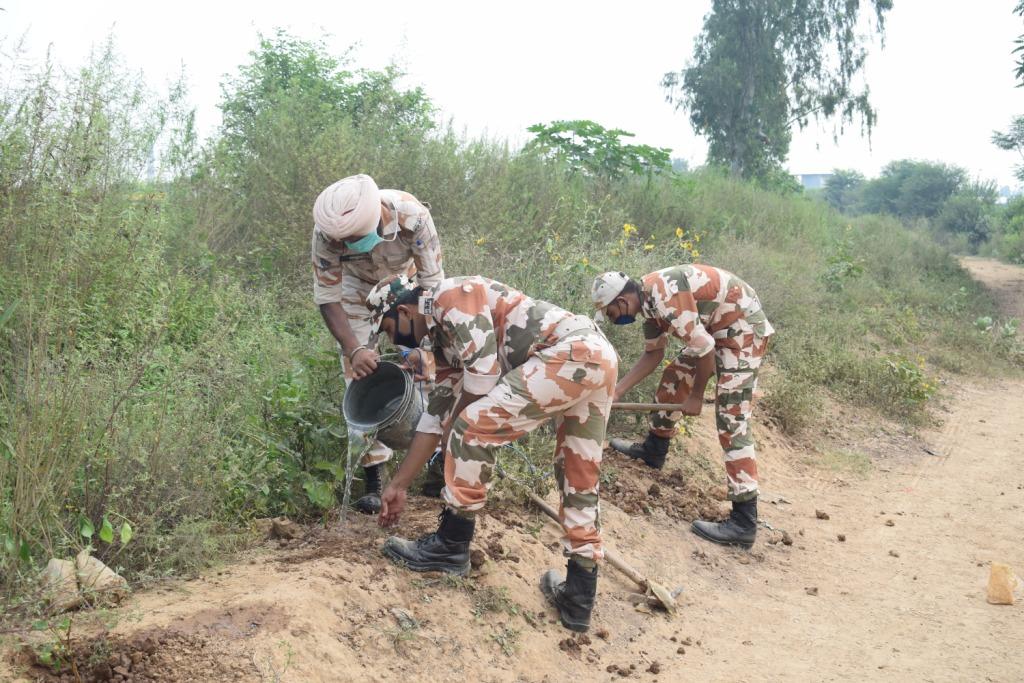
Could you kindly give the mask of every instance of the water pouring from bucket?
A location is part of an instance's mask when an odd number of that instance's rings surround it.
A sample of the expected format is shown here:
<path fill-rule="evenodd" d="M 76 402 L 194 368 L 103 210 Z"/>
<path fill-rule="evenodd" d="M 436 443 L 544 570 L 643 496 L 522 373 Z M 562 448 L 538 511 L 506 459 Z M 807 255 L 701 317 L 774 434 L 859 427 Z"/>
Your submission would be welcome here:
<path fill-rule="evenodd" d="M 381 361 L 373 374 L 351 383 L 346 391 L 343 404 L 343 412 L 346 422 L 354 429 L 366 432 L 376 432 L 376 438 L 391 448 L 405 450 L 409 445 L 425 406 L 425 399 L 409 372 L 393 362 Z"/>
<path fill-rule="evenodd" d="M 350 383 L 345 392 L 342 408 L 343 415 L 350 428 L 367 434 L 367 445 L 371 444 L 375 439 L 396 450 L 406 450 L 409 446 L 420 418 L 425 408 L 426 399 L 424 393 L 407 370 L 393 362 L 381 361 L 375 372 L 368 376 Z M 352 457 L 351 447 L 348 451 L 345 485 L 341 514 L 341 522 L 345 520 L 350 497 L 352 474 L 358 459 Z"/>

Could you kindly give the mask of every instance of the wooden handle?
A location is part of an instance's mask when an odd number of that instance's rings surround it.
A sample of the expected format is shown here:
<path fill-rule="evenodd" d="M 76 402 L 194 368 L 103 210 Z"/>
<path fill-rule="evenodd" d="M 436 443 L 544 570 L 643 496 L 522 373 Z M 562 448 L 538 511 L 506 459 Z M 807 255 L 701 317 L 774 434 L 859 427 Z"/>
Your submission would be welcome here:
<path fill-rule="evenodd" d="M 604 548 L 604 559 L 618 569 L 639 586 L 646 591 L 648 587 L 648 583 L 646 579 L 634 569 L 628 565 L 611 549 Z M 561 523 L 558 513 L 545 501 L 536 494 L 531 491 L 527 491 L 527 494 L 533 503 L 543 512 L 552 519 L 557 522 Z"/>
<path fill-rule="evenodd" d="M 625 411 L 640 412 L 678 411 L 682 410 L 683 404 L 636 403 L 630 403 L 612 403 L 612 409 Z"/>

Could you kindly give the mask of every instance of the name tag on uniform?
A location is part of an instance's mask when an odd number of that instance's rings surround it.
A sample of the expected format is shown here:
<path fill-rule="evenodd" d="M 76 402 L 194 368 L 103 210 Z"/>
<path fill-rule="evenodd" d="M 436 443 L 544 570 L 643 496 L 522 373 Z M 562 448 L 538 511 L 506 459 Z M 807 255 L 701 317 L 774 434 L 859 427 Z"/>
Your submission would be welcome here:
<path fill-rule="evenodd" d="M 421 296 L 418 300 L 418 311 L 421 315 L 432 316 L 433 314 L 433 310 L 434 298 L 427 296 Z"/>

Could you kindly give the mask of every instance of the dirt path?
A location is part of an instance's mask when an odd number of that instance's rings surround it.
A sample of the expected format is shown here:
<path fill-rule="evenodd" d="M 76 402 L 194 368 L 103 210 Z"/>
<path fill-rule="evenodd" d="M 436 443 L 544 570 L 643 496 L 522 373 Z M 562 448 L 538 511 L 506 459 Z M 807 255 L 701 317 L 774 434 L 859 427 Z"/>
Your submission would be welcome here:
<path fill-rule="evenodd" d="M 653 475 L 611 454 L 606 463 L 617 479 L 608 488 L 603 511 L 608 540 L 634 564 L 672 586 L 683 585 L 682 608 L 676 619 L 639 613 L 625 598 L 632 587 L 608 566 L 602 570 L 595 624 L 587 638 L 573 638 L 556 623 L 535 586 L 540 572 L 562 562 L 554 549 L 557 527 L 535 514 L 500 506 L 482 520 L 475 545 L 490 557 L 482 572 L 466 582 L 414 575 L 390 565 L 377 552 L 385 534 L 363 519 L 343 531 L 315 532 L 198 579 L 139 594 L 117 612 L 118 623 L 108 640 L 92 640 L 79 656 L 105 666 L 128 662 L 135 680 L 268 681 L 546 681 L 638 679 L 648 681 L 1024 681 L 1024 607 L 987 605 L 984 593 L 989 561 L 1005 561 L 1024 575 L 1024 469 L 1018 465 L 1024 445 L 1024 382 L 1006 379 L 994 385 L 957 387 L 942 428 L 912 439 L 883 439 L 870 460 L 857 449 L 835 454 L 833 470 L 804 462 L 809 456 L 764 430 L 761 521 L 788 532 L 794 543 L 785 545 L 781 532 L 762 530 L 753 552 L 721 549 L 693 538 L 683 518 L 694 513 L 686 486 L 670 471 Z M 1024 302 L 1024 271 L 973 259 L 967 265 L 981 281 L 1017 282 L 1003 294 L 1009 304 Z M 423 501 L 404 523 L 405 534 L 431 529 L 436 505 Z M 710 415 L 704 415 L 690 451 L 717 454 Z M 661 491 L 646 495 L 653 480 Z"/>
<path fill-rule="evenodd" d="M 1024 268 L 1007 264 L 993 259 L 978 257 L 963 257 L 960 262 L 973 276 L 993 292 L 1004 314 L 1024 320 Z"/>

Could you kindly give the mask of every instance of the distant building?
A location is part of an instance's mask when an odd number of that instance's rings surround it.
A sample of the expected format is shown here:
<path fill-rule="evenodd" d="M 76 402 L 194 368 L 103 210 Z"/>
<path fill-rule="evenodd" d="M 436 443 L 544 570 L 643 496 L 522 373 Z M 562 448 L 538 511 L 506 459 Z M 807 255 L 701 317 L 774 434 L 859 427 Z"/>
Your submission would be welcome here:
<path fill-rule="evenodd" d="M 824 189 L 827 182 L 834 174 L 829 173 L 817 173 L 813 174 L 795 174 L 794 176 L 805 189 Z"/>

